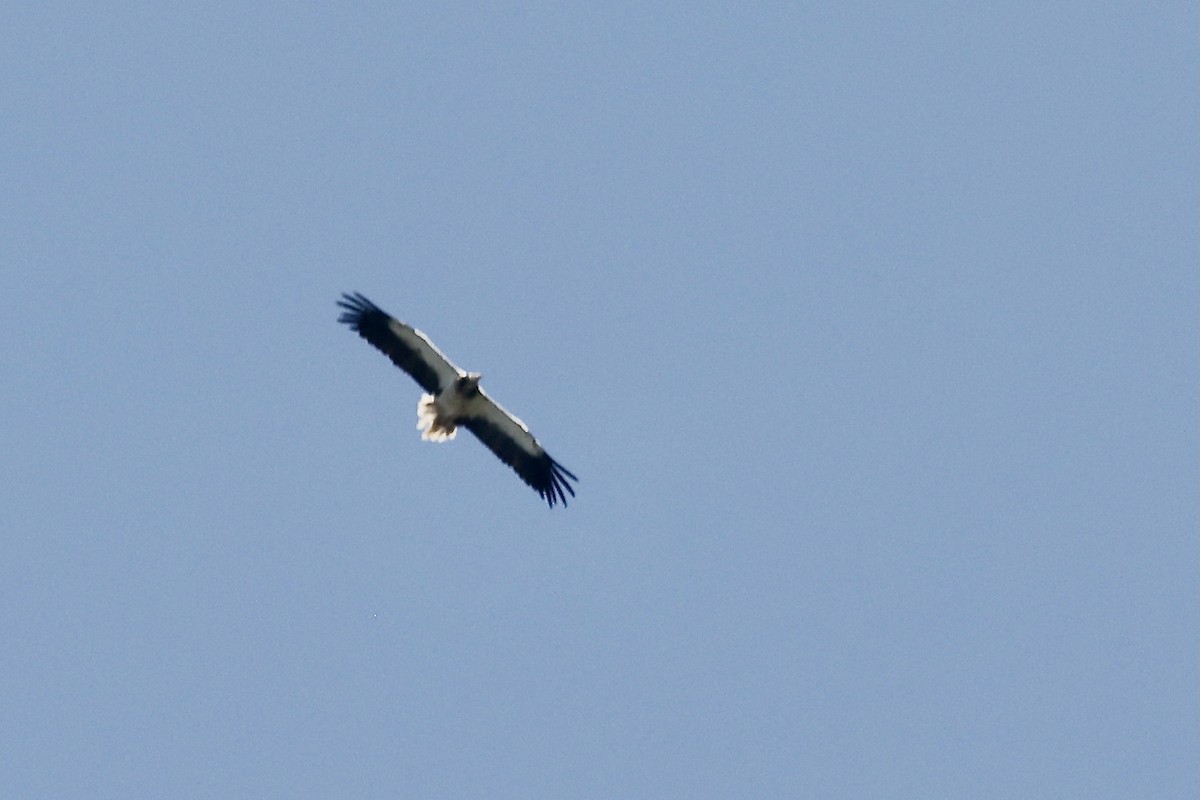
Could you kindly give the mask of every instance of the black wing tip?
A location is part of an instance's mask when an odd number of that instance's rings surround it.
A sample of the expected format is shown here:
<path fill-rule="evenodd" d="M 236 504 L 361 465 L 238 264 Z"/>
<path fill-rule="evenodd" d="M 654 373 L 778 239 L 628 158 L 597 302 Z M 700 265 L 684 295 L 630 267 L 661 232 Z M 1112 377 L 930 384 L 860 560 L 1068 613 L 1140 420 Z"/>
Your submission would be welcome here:
<path fill-rule="evenodd" d="M 339 317 L 338 321 L 356 328 L 367 315 L 384 314 L 381 309 L 359 292 L 343 293 L 342 298 L 335 304 L 344 310 Z"/>
<path fill-rule="evenodd" d="M 568 505 L 567 496 L 575 497 L 576 493 L 569 480 L 579 481 L 574 474 L 552 458 L 548 454 L 544 454 L 546 466 L 545 475 L 539 485 L 534 487 L 538 493 L 547 503 L 548 507 L 552 508 L 560 501 L 565 509 Z"/>

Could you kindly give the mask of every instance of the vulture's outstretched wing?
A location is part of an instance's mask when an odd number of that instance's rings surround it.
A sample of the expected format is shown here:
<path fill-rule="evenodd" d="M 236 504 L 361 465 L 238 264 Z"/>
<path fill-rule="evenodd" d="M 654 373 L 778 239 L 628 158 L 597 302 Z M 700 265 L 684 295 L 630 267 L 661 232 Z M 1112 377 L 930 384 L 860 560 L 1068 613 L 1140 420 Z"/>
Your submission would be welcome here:
<path fill-rule="evenodd" d="M 472 413 L 458 422 L 469 430 L 498 457 L 507 464 L 552 507 L 560 501 L 567 506 L 567 493 L 574 498 L 575 492 L 568 479 L 577 481 L 576 476 L 552 458 L 531 434 L 523 422 L 504 409 L 480 390 L 480 396 L 472 406 Z"/>
<path fill-rule="evenodd" d="M 368 342 L 389 357 L 393 363 L 412 376 L 427 393 L 436 394 L 465 373 L 450 361 L 422 332 L 388 315 L 361 294 L 345 294 L 336 304 L 344 310 L 338 321 L 349 326 Z"/>

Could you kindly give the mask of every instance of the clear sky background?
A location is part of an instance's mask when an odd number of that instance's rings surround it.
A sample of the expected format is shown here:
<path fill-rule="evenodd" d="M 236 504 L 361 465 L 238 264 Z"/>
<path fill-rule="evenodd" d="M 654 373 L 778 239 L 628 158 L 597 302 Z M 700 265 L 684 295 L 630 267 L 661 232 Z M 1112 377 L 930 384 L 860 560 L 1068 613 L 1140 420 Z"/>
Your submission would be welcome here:
<path fill-rule="evenodd" d="M 28 798 L 1196 797 L 1200 790 L 1200 91 L 1196 3 L 431 4 L 49 3 L 7 8 L 0 40 L 0 286 L 5 301 L 0 419 L 0 796 Z M 553 511 L 468 434 L 440 447 L 418 439 L 415 383 L 336 321 L 338 294 L 355 289 L 422 330 L 528 424 L 556 458 L 580 476 L 578 499 Z"/>

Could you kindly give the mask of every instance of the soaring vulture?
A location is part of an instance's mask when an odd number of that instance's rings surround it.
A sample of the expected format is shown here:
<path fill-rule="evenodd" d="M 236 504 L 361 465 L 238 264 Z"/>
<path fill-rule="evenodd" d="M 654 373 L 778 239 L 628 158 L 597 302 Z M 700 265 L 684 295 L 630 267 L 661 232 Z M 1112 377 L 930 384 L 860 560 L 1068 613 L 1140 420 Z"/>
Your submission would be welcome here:
<path fill-rule="evenodd" d="M 544 449 L 522 421 L 493 401 L 479 386 L 480 374 L 466 372 L 455 365 L 420 331 L 390 316 L 362 295 L 345 293 L 337 305 L 344 310 L 339 319 L 411 376 L 425 390 L 417 406 L 418 427 L 424 440 L 442 442 L 455 438 L 457 426 L 466 427 L 501 460 L 507 464 L 552 507 L 559 501 L 567 506 L 567 493 L 574 498 L 575 492 L 568 480 L 578 480 L 576 476 L 552 458 Z"/>

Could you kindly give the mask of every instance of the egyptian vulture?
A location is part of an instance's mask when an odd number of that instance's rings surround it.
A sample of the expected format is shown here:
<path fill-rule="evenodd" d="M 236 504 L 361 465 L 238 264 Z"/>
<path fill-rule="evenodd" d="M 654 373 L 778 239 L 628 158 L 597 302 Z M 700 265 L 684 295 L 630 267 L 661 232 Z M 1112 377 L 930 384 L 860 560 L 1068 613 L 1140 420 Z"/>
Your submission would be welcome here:
<path fill-rule="evenodd" d="M 414 379 L 425 390 L 417 406 L 417 425 L 423 440 L 442 442 L 453 439 L 459 426 L 467 428 L 501 460 L 507 464 L 552 507 L 559 501 L 567 506 L 567 493 L 574 498 L 575 492 L 569 481 L 579 479 L 548 454 L 522 421 L 504 409 L 487 395 L 479 385 L 481 374 L 465 372 L 455 365 L 420 331 L 388 315 L 361 294 L 344 294 L 337 304 L 343 311 L 338 321 L 347 325 Z"/>

